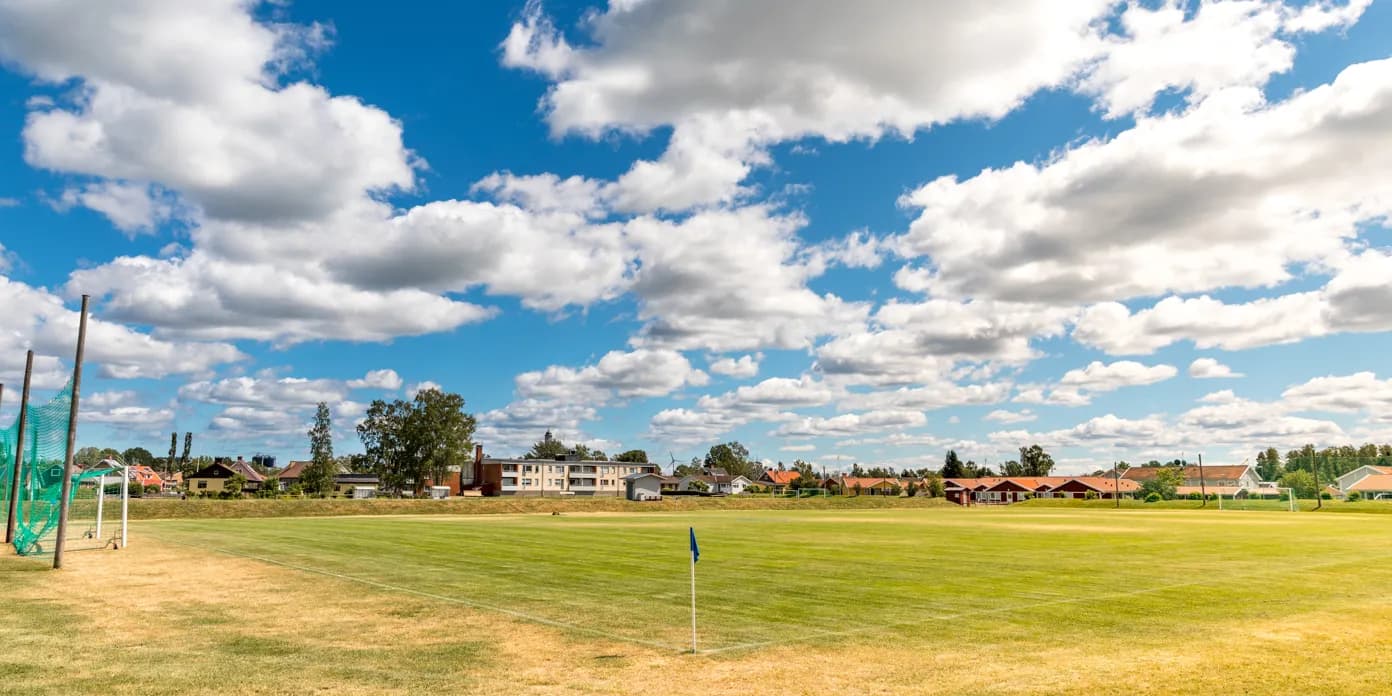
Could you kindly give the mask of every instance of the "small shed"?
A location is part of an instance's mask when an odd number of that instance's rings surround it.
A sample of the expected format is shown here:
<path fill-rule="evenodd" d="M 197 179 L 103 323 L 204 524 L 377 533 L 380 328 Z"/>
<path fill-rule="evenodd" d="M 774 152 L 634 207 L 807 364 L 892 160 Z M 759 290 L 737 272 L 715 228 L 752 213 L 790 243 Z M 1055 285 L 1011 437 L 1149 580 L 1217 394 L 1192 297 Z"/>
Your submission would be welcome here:
<path fill-rule="evenodd" d="M 449 497 L 451 490 L 450 486 L 443 486 L 438 485 L 429 487 L 428 494 L 430 499 L 445 499 Z"/>
<path fill-rule="evenodd" d="M 665 477 L 657 474 L 644 472 L 627 475 L 623 477 L 626 499 L 634 501 L 658 501 L 662 499 L 662 485 Z"/>
<path fill-rule="evenodd" d="M 352 490 L 350 497 L 354 499 L 366 499 L 375 498 L 378 490 L 376 486 L 355 486 Z"/>

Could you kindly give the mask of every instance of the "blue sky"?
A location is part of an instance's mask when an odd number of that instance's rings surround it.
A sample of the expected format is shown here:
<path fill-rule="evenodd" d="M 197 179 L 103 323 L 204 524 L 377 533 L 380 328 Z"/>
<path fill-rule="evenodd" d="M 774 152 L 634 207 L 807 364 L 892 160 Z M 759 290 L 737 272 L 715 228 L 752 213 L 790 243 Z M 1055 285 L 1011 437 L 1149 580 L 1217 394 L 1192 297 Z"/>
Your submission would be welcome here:
<path fill-rule="evenodd" d="M 95 297 L 81 444 L 162 450 L 172 430 L 195 432 L 195 454 L 304 456 L 314 403 L 331 402 L 343 453 L 360 449 L 351 428 L 368 402 L 435 384 L 464 395 L 480 422 L 479 441 L 497 455 L 521 452 L 545 430 L 610 451 L 642 447 L 663 463 L 735 438 L 769 460 L 938 466 L 946 448 L 995 463 L 1038 441 L 1069 471 L 1203 452 L 1210 461 L 1241 460 L 1261 448 L 1388 440 L 1391 254 L 1387 226 L 1392 161 L 1392 12 L 1385 3 L 1240 1 L 1124 4 L 1014 0 L 1010 13 L 913 1 L 862 8 L 818 0 L 791 17 L 782 3 L 669 0 L 395 5 L 388 11 L 345 3 L 147 0 L 97 10 L 78 2 L 0 4 L 0 274 L 9 327 L 0 340 L 5 419 L 13 413 L 25 348 L 40 354 L 39 397 L 65 380 L 79 295 Z"/>

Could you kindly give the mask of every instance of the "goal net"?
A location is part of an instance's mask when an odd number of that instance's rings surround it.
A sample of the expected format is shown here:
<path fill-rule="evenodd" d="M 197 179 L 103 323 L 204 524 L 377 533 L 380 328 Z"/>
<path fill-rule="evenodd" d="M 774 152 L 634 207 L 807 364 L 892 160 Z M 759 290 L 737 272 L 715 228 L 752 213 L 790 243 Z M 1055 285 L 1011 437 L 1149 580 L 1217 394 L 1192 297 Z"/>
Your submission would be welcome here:
<path fill-rule="evenodd" d="M 28 556 L 52 553 L 58 530 L 72 391 L 71 382 L 45 403 L 27 406 L 22 451 L 17 451 L 19 440 L 19 419 L 0 431 L 0 510 L 0 518 L 8 523 L 13 510 L 14 546 L 17 553 Z M 121 477 L 126 475 L 125 466 L 109 461 L 89 469 L 77 469 L 73 471 L 66 548 L 74 549 L 107 547 L 113 539 L 112 532 L 120 533 L 120 500 L 109 506 L 111 485 L 116 484 L 119 490 Z"/>

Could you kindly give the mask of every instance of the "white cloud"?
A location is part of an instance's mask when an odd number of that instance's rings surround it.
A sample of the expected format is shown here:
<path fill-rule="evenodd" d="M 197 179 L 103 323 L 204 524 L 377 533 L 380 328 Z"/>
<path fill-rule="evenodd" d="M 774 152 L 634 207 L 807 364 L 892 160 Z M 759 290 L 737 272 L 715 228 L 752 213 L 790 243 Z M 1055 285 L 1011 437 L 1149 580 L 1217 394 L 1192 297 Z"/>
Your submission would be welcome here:
<path fill-rule="evenodd" d="M 771 348 L 807 348 L 817 338 L 862 323 L 869 309 L 866 304 L 847 302 L 834 295 L 811 292 L 805 283 L 823 269 L 796 261 L 800 245 L 795 233 L 805 222 L 798 216 L 778 216 L 762 205 L 733 210 L 707 211 L 676 222 L 639 217 L 627 225 L 630 238 L 640 248 L 641 264 L 631 288 L 640 301 L 639 317 L 648 323 L 634 340 L 639 347 L 661 347 L 679 350 L 702 349 L 718 352 Z"/>
<path fill-rule="evenodd" d="M 1354 23 L 1372 0 L 1357 0 L 1339 5 L 1328 2 L 1313 3 L 1299 10 L 1274 0 L 1204 1 L 1194 6 L 1175 0 L 1169 0 L 1153 8 L 1130 3 L 1119 16 L 1123 34 L 1109 37 L 1103 57 L 1090 69 L 1079 85 L 1079 91 L 1096 96 L 1102 109 L 1111 117 L 1149 110 L 1156 95 L 1167 90 L 1185 91 L 1194 102 L 1230 86 L 1263 86 L 1272 75 L 1291 69 L 1297 49 L 1288 40 L 1296 33 L 1325 30 Z"/>
<path fill-rule="evenodd" d="M 15 384 L 22 373 L 25 349 L 36 351 L 36 385 L 60 386 L 67 378 L 61 365 L 73 355 L 79 324 L 78 312 L 67 308 L 61 299 L 46 291 L 0 276 L 0 306 L 11 308 L 6 320 L 6 331 L 0 334 L 0 375 Z M 246 356 L 230 344 L 163 341 L 93 315 L 89 320 L 85 359 L 99 368 L 98 375 L 115 379 L 160 378 L 174 374 L 198 375 L 212 371 L 217 366 L 244 360 Z"/>
<path fill-rule="evenodd" d="M 117 429 L 151 431 L 160 430 L 174 421 L 175 415 L 173 409 L 152 407 L 142 404 L 141 399 L 134 391 L 124 390 L 120 391 L 104 391 L 81 395 L 79 400 L 80 410 L 79 418 L 80 422 L 100 423 Z"/>
<path fill-rule="evenodd" d="M 1034 338 L 1060 335 L 1074 311 L 1068 309 L 1021 303 L 930 299 L 919 303 L 892 301 L 877 309 L 870 328 L 830 340 L 817 348 L 817 369 L 837 383 L 886 385 L 939 382 L 952 375 L 961 362 L 1005 365 L 1026 363 L 1037 356 L 1030 344 Z"/>
<path fill-rule="evenodd" d="M 925 425 L 927 420 L 922 412 L 907 410 L 883 410 L 861 413 L 850 413 L 829 417 L 802 417 L 784 424 L 775 431 L 774 435 L 781 437 L 799 437 L 850 436 L 891 429 L 902 429 Z"/>
<path fill-rule="evenodd" d="M 897 389 L 850 393 L 838 399 L 838 407 L 847 410 L 861 410 L 907 409 L 927 411 L 953 406 L 990 404 L 1002 401 L 1009 396 L 1012 386 L 1007 382 L 963 385 L 947 382 L 918 387 L 901 387 Z"/>
<path fill-rule="evenodd" d="M 443 386 L 437 382 L 426 380 L 406 386 L 405 395 L 407 399 L 414 399 L 419 392 L 431 390 L 443 390 Z"/>
<path fill-rule="evenodd" d="M 152 232 L 157 224 L 174 216 L 174 206 L 148 185 L 109 181 L 88 184 L 81 189 L 69 188 L 63 192 L 59 204 L 65 208 L 74 205 L 80 205 L 104 214 L 119 229 L 128 233 Z"/>
<path fill-rule="evenodd" d="M 1302 384 L 1290 387 L 1281 394 L 1286 405 L 1294 411 L 1359 412 L 1384 413 L 1392 409 L 1392 379 L 1379 380 L 1373 372 L 1366 371 L 1344 376 L 1327 376 L 1314 378 Z"/>
<path fill-rule="evenodd" d="M 1070 370 L 1058 381 L 1061 386 L 1094 392 L 1112 391 L 1123 387 L 1145 385 L 1167 380 L 1177 375 L 1178 371 L 1174 366 L 1161 364 L 1149 366 L 1133 361 L 1119 361 L 1108 364 L 1096 360 L 1083 368 Z"/>
<path fill-rule="evenodd" d="M 692 367 L 688 359 L 676 351 L 639 349 L 631 352 L 612 351 L 603 356 L 596 364 L 579 369 L 560 366 L 551 366 L 542 371 L 522 373 L 516 377 L 517 393 L 524 398 L 572 399 L 601 404 L 616 396 L 620 398 L 665 396 L 685 386 L 700 386 L 708 383 L 708 375 Z"/>
<path fill-rule="evenodd" d="M 736 378 L 751 378 L 757 375 L 759 370 L 759 364 L 762 358 L 761 354 L 743 355 L 738 358 L 724 357 L 709 364 L 710 372 Z"/>
<path fill-rule="evenodd" d="M 992 411 L 985 416 L 985 420 L 994 421 L 1008 424 L 1035 421 L 1038 416 L 1029 409 L 1023 409 L 1017 412 L 1000 409 Z"/>
<path fill-rule="evenodd" d="M 249 406 L 279 409 L 298 406 L 313 406 L 320 402 L 335 403 L 346 399 L 349 388 L 344 381 L 329 379 L 310 379 L 289 377 L 277 378 L 267 372 L 255 377 L 245 376 L 189 383 L 178 389 L 181 398 L 208 403 Z"/>
<path fill-rule="evenodd" d="M 11 197 L 0 197 L 0 208 L 7 208 L 16 207 L 20 205 L 19 199 Z"/>
<path fill-rule="evenodd" d="M 363 378 L 347 381 L 347 387 L 354 389 L 375 389 L 387 391 L 396 391 L 402 387 L 403 382 L 398 373 L 390 369 L 382 369 L 368 372 Z"/>
<path fill-rule="evenodd" d="M 798 444 L 796 445 L 784 445 L 779 448 L 781 451 L 792 452 L 811 452 L 817 449 L 816 445 L 810 444 Z"/>
<path fill-rule="evenodd" d="M 413 158 L 401 143 L 400 125 L 387 114 L 350 97 L 333 97 L 321 88 L 301 82 L 277 85 L 285 69 L 323 45 L 323 27 L 258 24 L 245 0 L 214 0 L 195 4 L 169 0 L 153 0 L 96 6 L 74 0 L 48 3 L 8 3 L 0 7 L 0 54 L 47 82 L 62 83 L 78 77 L 83 87 L 73 104 L 32 110 L 24 128 L 25 159 L 36 167 L 115 180 L 159 183 L 177 192 L 210 217 L 230 220 L 289 221 L 319 218 L 371 191 L 411 190 L 414 186 Z"/>
<path fill-rule="evenodd" d="M 573 45 L 531 4 L 503 43 L 503 64 L 534 70 L 555 81 L 542 105 L 554 133 L 578 132 L 594 137 L 613 130 L 642 133 L 667 124 L 674 128 L 667 151 L 656 161 L 638 161 L 613 187 L 616 206 L 629 210 L 679 209 L 700 204 L 732 201 L 744 192 L 740 184 L 754 165 L 766 162 L 765 145 L 810 135 L 833 141 L 878 137 L 888 132 L 909 135 L 919 128 L 962 118 L 1001 117 L 1038 89 L 1064 84 L 1101 46 L 1093 22 L 1108 12 L 1110 3 L 1097 0 L 1060 5 L 1036 0 L 1017 0 L 1002 8 L 903 1 L 856 7 L 832 0 L 816 0 L 800 7 L 798 22 L 788 22 L 778 3 L 719 1 L 614 3 L 585 22 L 591 41 Z"/>
<path fill-rule="evenodd" d="M 1198 358 L 1191 363 L 1188 369 L 1189 376 L 1196 379 L 1233 378 L 1244 377 L 1242 373 L 1233 372 L 1230 367 L 1212 358 Z"/>
<path fill-rule="evenodd" d="M 1225 88 L 1180 114 L 1139 118 L 1135 127 L 1107 140 L 1087 140 L 1037 164 L 1019 162 L 1004 169 L 988 169 L 964 181 L 944 176 L 904 196 L 903 203 L 922 211 L 907 233 L 892 242 L 901 254 L 932 258 L 931 276 L 916 283 L 940 297 L 969 296 L 1063 304 L 1113 301 L 1141 296 L 1202 292 L 1227 286 L 1262 287 L 1289 281 L 1294 264 L 1331 264 L 1343 259 L 1360 223 L 1392 214 L 1392 199 L 1378 183 L 1392 174 L 1392 59 L 1349 66 L 1333 81 L 1269 105 L 1255 88 Z"/>

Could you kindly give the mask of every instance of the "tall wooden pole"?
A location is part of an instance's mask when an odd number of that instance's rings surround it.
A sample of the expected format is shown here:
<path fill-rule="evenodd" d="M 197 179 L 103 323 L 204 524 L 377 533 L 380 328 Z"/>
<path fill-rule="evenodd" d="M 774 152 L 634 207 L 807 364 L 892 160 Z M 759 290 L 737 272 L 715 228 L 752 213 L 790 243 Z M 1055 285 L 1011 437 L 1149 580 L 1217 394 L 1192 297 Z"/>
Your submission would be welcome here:
<path fill-rule="evenodd" d="M 1201 507 L 1206 507 L 1207 502 L 1206 489 L 1202 453 L 1198 453 L 1198 463 L 1200 479 L 1201 497 L 1202 500 Z"/>
<path fill-rule="evenodd" d="M 73 376 L 64 470 L 59 504 L 60 508 L 54 551 L 54 569 L 62 568 L 72 485 L 81 381 L 90 296 L 82 295 L 81 310 Z"/>
<path fill-rule="evenodd" d="M 22 469 L 27 423 L 27 406 L 29 398 L 32 375 L 34 352 L 30 350 L 27 355 L 18 422 L 18 428 L 16 450 L 10 490 L 11 494 L 9 505 L 5 539 L 6 544 L 13 543 L 15 534 L 19 510 L 20 487 L 22 483 L 21 473 Z"/>
<path fill-rule="evenodd" d="M 1114 507 L 1119 510 L 1120 506 L 1120 497 L 1119 474 L 1118 462 L 1114 462 L 1114 466 L 1113 470 L 1114 476 L 1114 499 L 1115 503 Z"/>

